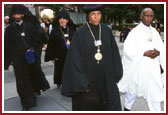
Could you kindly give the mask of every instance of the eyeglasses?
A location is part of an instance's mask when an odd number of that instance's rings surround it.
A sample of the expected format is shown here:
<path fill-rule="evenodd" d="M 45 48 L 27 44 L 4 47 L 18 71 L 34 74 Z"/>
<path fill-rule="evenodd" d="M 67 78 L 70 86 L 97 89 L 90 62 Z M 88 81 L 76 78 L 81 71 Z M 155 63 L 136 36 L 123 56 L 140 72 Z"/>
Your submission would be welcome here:
<path fill-rule="evenodd" d="M 153 15 L 144 15 L 142 16 L 149 17 L 153 18 L 155 16 Z"/>

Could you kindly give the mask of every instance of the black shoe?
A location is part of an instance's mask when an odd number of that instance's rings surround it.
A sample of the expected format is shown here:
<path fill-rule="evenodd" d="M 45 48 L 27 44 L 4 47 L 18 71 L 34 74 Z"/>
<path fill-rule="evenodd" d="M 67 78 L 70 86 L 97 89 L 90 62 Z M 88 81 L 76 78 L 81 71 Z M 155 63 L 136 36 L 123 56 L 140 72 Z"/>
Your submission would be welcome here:
<path fill-rule="evenodd" d="M 42 92 L 43 92 L 49 89 L 50 87 L 50 86 L 47 80 L 43 81 L 43 82 L 41 86 L 41 88 Z"/>
<path fill-rule="evenodd" d="M 40 94 L 41 96 L 41 92 L 40 91 L 36 91 L 35 94 L 39 96 Z"/>
<path fill-rule="evenodd" d="M 130 111 L 130 110 L 124 107 L 124 111 Z"/>
<path fill-rule="evenodd" d="M 42 92 L 43 92 L 49 89 L 51 87 L 48 85 L 44 85 L 46 86 L 43 86 L 42 90 L 41 88 Z"/>
<path fill-rule="evenodd" d="M 61 84 L 57 84 L 57 87 L 60 88 L 61 86 Z"/>
<path fill-rule="evenodd" d="M 29 109 L 27 108 L 22 108 L 22 111 L 29 111 Z"/>
<path fill-rule="evenodd" d="M 51 87 L 47 88 L 49 87 L 45 88 L 43 88 L 42 91 L 43 92 L 49 89 Z"/>

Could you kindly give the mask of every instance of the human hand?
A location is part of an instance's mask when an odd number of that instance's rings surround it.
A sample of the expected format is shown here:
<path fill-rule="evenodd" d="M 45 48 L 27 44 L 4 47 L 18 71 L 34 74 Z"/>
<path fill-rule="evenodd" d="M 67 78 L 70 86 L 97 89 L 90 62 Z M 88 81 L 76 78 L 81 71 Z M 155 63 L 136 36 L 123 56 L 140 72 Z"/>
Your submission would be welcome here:
<path fill-rule="evenodd" d="M 29 49 L 27 49 L 27 52 L 31 50 Z"/>
<path fill-rule="evenodd" d="M 153 59 L 160 55 L 160 52 L 154 48 L 154 50 L 149 50 L 144 53 L 144 57 L 145 56 L 149 57 Z"/>
<path fill-rule="evenodd" d="M 9 65 L 7 69 L 5 70 L 9 71 L 12 71 L 13 69 L 12 65 Z"/>
<path fill-rule="evenodd" d="M 154 48 L 154 51 L 158 57 L 160 55 L 160 51 L 159 51 Z"/>
<path fill-rule="evenodd" d="M 86 93 L 90 92 L 89 91 L 89 89 L 84 92 Z"/>
<path fill-rule="evenodd" d="M 55 64 L 55 60 L 51 60 L 53 64 L 54 62 Z"/>
<path fill-rule="evenodd" d="M 154 48 L 153 52 L 154 52 L 151 56 L 152 60 L 153 59 L 160 55 L 160 52 Z"/>
<path fill-rule="evenodd" d="M 154 51 L 153 50 L 149 50 L 145 52 L 144 51 L 144 56 L 151 57 L 154 53 Z"/>

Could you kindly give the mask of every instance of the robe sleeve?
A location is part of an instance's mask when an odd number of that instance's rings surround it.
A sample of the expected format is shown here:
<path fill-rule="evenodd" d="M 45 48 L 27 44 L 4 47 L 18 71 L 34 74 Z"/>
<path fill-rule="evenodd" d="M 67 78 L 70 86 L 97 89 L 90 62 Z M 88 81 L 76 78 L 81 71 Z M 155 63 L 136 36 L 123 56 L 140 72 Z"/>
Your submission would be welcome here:
<path fill-rule="evenodd" d="M 114 69 L 116 84 L 122 77 L 123 73 L 123 69 L 121 61 L 121 59 L 118 47 L 115 40 L 113 36 L 113 34 L 111 34 L 112 42 L 112 49 L 113 57 Z"/>
<path fill-rule="evenodd" d="M 41 39 L 39 29 L 38 24 L 31 23 L 29 22 L 25 22 L 26 25 L 25 28 L 26 26 L 25 31 L 27 35 L 28 33 L 26 43 L 24 43 L 24 48 L 27 49 L 32 49 L 36 51 L 40 51 L 42 47 Z M 21 36 L 17 36 L 20 37 L 21 39 L 25 39 Z"/>
<path fill-rule="evenodd" d="M 43 43 L 47 44 L 49 39 L 49 38 L 47 34 L 42 27 L 40 29 L 39 27 L 40 36 L 41 34 L 42 43 Z"/>
<path fill-rule="evenodd" d="M 166 47 L 164 45 L 166 44 L 163 44 L 163 42 L 159 34 L 160 33 L 157 33 L 158 43 L 158 47 L 157 48 L 159 49 L 156 49 L 160 51 L 160 55 L 158 56 L 161 66 L 163 70 L 164 72 L 165 70 L 165 50 L 163 49 L 167 49 L 163 47 Z"/>
<path fill-rule="evenodd" d="M 78 32 L 76 32 L 73 37 L 70 47 L 70 48 L 67 55 L 64 67 L 63 75 L 62 80 L 62 85 L 61 94 L 65 96 L 71 97 L 87 90 L 88 90 L 88 80 L 84 72 L 82 58 L 82 56 L 86 56 L 84 54 L 82 55 L 80 51 L 80 47 L 82 47 L 82 43 L 80 41 L 80 37 Z"/>
<path fill-rule="evenodd" d="M 10 64 L 11 66 L 12 58 L 12 38 L 11 40 L 12 36 L 11 38 L 10 28 L 7 28 L 5 32 L 4 43 L 4 69 L 7 70 L 9 66 Z"/>
<path fill-rule="evenodd" d="M 54 60 L 55 58 L 56 57 L 54 52 L 53 52 L 55 48 L 55 38 L 56 38 L 54 34 L 54 31 L 52 31 L 50 37 L 49 36 L 49 41 L 47 46 L 45 54 L 45 59 L 44 57 L 45 61 L 46 62 L 47 62 L 51 60 Z"/>
<path fill-rule="evenodd" d="M 131 61 L 136 60 L 141 60 L 144 54 L 144 51 L 142 47 L 140 42 L 138 41 L 139 37 L 138 35 L 137 37 L 137 34 L 138 32 L 134 30 L 132 31 L 128 34 L 128 36 L 125 41 L 124 43 L 124 47 L 123 54 L 124 55 Z"/>

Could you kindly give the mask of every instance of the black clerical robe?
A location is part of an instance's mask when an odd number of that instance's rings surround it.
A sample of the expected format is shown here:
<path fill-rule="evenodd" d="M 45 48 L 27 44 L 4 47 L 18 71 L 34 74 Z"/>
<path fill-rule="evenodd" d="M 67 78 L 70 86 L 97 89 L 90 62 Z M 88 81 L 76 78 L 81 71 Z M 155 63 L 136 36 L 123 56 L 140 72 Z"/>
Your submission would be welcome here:
<path fill-rule="evenodd" d="M 64 67 L 63 75 L 62 88 L 62 95 L 70 97 L 72 97 L 72 110 L 85 111 L 90 111 L 88 110 L 97 111 L 104 110 L 115 111 L 119 111 L 121 110 L 121 106 L 119 93 L 118 88 L 116 84 L 121 78 L 123 73 L 122 65 L 119 52 L 114 38 L 112 34 L 112 30 L 105 25 L 101 23 L 101 40 L 102 44 L 100 48 L 103 57 L 99 64 L 97 62 L 94 57 L 95 53 L 97 52 L 97 48 L 94 44 L 94 40 L 89 30 L 87 25 L 85 23 L 74 35 L 71 44 L 69 52 L 68 52 Z M 99 28 L 98 26 L 94 26 L 90 24 L 92 31 L 98 41 L 99 38 Z M 86 93 L 87 89 L 90 92 Z"/>
<path fill-rule="evenodd" d="M 16 81 L 17 91 L 20 97 L 22 106 L 27 109 L 36 106 L 36 91 L 38 94 L 40 90 L 45 90 L 49 88 L 49 84 L 47 80 L 46 81 L 45 76 L 41 69 L 40 63 L 41 61 L 40 56 L 41 52 L 42 40 L 41 35 L 38 29 L 41 29 L 29 22 L 23 22 L 20 26 L 14 22 L 6 29 L 5 33 L 4 42 L 4 65 L 5 70 L 8 69 L 9 65 L 13 65 L 14 69 L 14 75 L 15 73 Z M 33 64 L 28 64 L 28 63 L 25 57 L 25 53 L 27 49 L 31 49 L 33 50 L 35 54 L 36 62 Z"/>
<path fill-rule="evenodd" d="M 73 35 L 75 31 L 75 28 L 73 28 L 69 26 L 68 25 L 69 31 L 69 38 L 65 38 L 61 32 L 60 28 L 61 28 L 63 33 L 68 35 L 67 28 L 62 28 L 58 26 L 56 26 L 51 32 L 50 39 L 49 37 L 49 42 L 46 49 L 45 60 L 46 62 L 51 60 L 55 60 L 54 67 L 54 84 L 58 84 L 58 85 L 62 84 L 62 74 L 65 60 L 68 50 L 68 48 L 66 46 L 66 40 L 69 39 L 71 41 Z"/>

